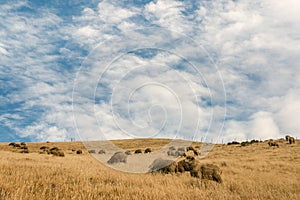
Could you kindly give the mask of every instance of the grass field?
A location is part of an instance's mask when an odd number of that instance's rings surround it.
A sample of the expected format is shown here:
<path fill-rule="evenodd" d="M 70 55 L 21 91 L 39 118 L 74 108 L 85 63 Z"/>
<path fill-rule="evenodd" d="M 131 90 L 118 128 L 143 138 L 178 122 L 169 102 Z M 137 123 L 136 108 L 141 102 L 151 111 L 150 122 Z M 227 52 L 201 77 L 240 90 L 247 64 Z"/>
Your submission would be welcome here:
<path fill-rule="evenodd" d="M 279 147 L 269 147 L 266 142 L 258 143 L 243 147 L 239 145 L 215 145 L 209 155 L 202 159 L 202 163 L 213 163 L 221 167 L 223 183 L 219 184 L 212 181 L 202 180 L 191 177 L 187 174 L 174 175 L 152 174 L 136 174 L 126 173 L 114 170 L 102 164 L 87 152 L 82 143 L 75 142 L 57 143 L 28 143 L 29 154 L 16 153 L 7 143 L 0 143 L 0 199 L 21 199 L 35 200 L 48 199 L 142 199 L 236 199 L 300 199 L 300 140 L 291 145 L 282 140 Z M 112 142 L 124 149 L 133 151 L 133 149 L 151 147 L 155 150 L 167 144 L 170 140 L 158 139 L 149 139 L 145 140 L 125 140 L 114 141 Z M 51 155 L 39 153 L 39 148 L 44 145 L 57 146 L 65 152 L 65 157 L 56 157 Z M 71 149 L 83 149 L 83 155 L 76 155 Z"/>

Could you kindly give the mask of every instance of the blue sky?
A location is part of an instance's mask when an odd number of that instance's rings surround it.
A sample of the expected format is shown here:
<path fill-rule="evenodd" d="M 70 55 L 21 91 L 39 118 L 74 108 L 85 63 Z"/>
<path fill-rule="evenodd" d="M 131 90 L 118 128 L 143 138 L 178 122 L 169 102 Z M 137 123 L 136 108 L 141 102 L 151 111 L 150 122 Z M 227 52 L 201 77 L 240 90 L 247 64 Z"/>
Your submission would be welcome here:
<path fill-rule="evenodd" d="M 249 1 L 245 0 L 229 1 L 177 1 L 173 0 L 141 1 L 130 0 L 126 1 L 80 1 L 0 1 L 0 141 L 63 141 L 72 138 L 87 140 L 144 137 L 161 137 L 213 141 L 218 142 L 236 140 L 277 138 L 289 134 L 299 137 L 300 127 L 300 86 L 300 37 L 300 3 L 296 0 L 279 1 L 275 0 Z"/>

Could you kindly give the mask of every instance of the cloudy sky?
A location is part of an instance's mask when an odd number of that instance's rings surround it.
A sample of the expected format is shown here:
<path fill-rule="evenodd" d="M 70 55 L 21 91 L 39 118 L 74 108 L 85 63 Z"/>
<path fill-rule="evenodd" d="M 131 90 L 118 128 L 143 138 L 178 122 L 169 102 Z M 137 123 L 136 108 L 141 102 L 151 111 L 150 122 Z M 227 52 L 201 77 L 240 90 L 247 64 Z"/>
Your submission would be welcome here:
<path fill-rule="evenodd" d="M 60 1 L 0 1 L 0 141 L 64 141 L 73 138 L 81 140 L 160 137 L 219 142 L 223 141 L 278 138 L 288 134 L 300 137 L 300 4 L 298 0 L 279 1 L 275 0 L 222 0 L 214 1 L 136 0 L 84 1 L 80 0 Z"/>

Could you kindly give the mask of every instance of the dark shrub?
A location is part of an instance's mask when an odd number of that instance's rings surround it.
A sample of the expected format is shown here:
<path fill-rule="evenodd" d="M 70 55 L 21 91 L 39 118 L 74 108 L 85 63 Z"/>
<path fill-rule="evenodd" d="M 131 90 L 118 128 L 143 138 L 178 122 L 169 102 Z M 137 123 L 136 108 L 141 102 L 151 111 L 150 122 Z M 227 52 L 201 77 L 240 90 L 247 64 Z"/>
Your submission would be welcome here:
<path fill-rule="evenodd" d="M 243 142 L 241 142 L 241 146 L 247 146 L 251 144 L 252 143 L 250 143 L 247 141 Z"/>
<path fill-rule="evenodd" d="M 240 143 L 236 141 L 231 141 L 233 142 L 228 142 L 227 145 L 235 145 L 240 144 Z"/>
<path fill-rule="evenodd" d="M 255 143 L 259 143 L 259 140 L 256 140 L 254 139 L 250 141 L 251 144 Z"/>

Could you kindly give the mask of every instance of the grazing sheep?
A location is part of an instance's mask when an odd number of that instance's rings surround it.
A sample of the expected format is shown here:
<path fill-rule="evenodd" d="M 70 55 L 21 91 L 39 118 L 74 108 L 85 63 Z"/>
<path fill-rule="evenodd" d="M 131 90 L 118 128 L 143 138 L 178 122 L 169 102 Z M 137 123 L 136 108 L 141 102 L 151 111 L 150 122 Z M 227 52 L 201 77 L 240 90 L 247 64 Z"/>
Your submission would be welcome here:
<path fill-rule="evenodd" d="M 175 153 L 176 156 L 183 156 L 185 152 L 184 151 L 180 151 L 178 149 Z"/>
<path fill-rule="evenodd" d="M 64 157 L 65 155 L 63 151 L 59 150 L 57 151 L 53 151 L 52 155 L 53 153 L 53 157 L 54 156 Z"/>
<path fill-rule="evenodd" d="M 157 159 L 155 159 L 151 165 L 149 167 L 149 172 L 159 172 L 167 174 L 170 173 L 175 173 L 177 170 L 177 163 L 171 160 L 167 160 L 159 158 Z"/>
<path fill-rule="evenodd" d="M 127 155 L 123 152 L 116 152 L 107 162 L 108 164 L 121 163 L 121 162 L 126 163 L 127 161 Z"/>
<path fill-rule="evenodd" d="M 270 140 L 269 139 L 268 145 L 271 146 L 275 146 L 279 147 L 279 145 L 276 141 Z"/>
<path fill-rule="evenodd" d="M 186 148 L 182 147 L 180 147 L 176 150 L 179 151 L 180 151 L 183 152 L 181 151 L 185 152 Z"/>
<path fill-rule="evenodd" d="M 21 148 L 20 153 L 29 153 L 29 150 L 27 149 L 22 149 Z"/>
<path fill-rule="evenodd" d="M 106 154 L 106 151 L 105 150 L 101 150 L 97 153 L 100 154 Z"/>
<path fill-rule="evenodd" d="M 15 142 L 11 142 L 10 144 L 9 142 L 9 146 L 15 147 L 16 143 Z"/>
<path fill-rule="evenodd" d="M 151 153 L 152 151 L 152 149 L 150 148 L 146 148 L 144 152 L 145 153 Z"/>
<path fill-rule="evenodd" d="M 141 154 L 142 152 L 142 150 L 141 149 L 137 149 L 137 151 L 136 149 L 134 153 L 137 154 Z"/>
<path fill-rule="evenodd" d="M 201 178 L 203 179 L 212 180 L 218 183 L 222 183 L 221 174 L 222 173 L 219 167 L 213 164 L 204 164 L 200 166 Z M 195 177 L 199 177 L 199 173 L 197 173 L 197 167 L 191 171 L 191 176 Z"/>
<path fill-rule="evenodd" d="M 48 149 L 46 150 L 48 154 L 53 154 L 53 155 L 57 153 L 57 152 L 61 150 L 57 147 L 53 147 L 52 149 L 51 147 L 49 151 Z"/>
<path fill-rule="evenodd" d="M 132 153 L 128 150 L 124 152 L 126 153 L 124 154 L 128 155 L 132 155 Z"/>
<path fill-rule="evenodd" d="M 40 147 L 40 150 L 44 150 L 45 151 L 49 149 L 49 147 L 47 146 L 44 146 Z"/>
<path fill-rule="evenodd" d="M 77 149 L 76 154 L 82 154 L 82 150 L 78 150 Z"/>
<path fill-rule="evenodd" d="M 173 146 L 169 147 L 169 150 L 175 150 L 177 149 Z"/>
<path fill-rule="evenodd" d="M 50 148 L 50 152 L 54 151 L 58 151 L 60 149 L 57 147 L 52 147 L 54 148 Z"/>
<path fill-rule="evenodd" d="M 194 150 L 190 150 L 183 153 L 184 158 L 185 157 L 190 156 L 196 156 L 194 155 L 198 156 L 199 154 L 196 150 L 192 151 Z"/>
<path fill-rule="evenodd" d="M 24 145 L 19 148 L 21 149 L 27 149 L 28 151 L 28 147 L 25 145 Z"/>
<path fill-rule="evenodd" d="M 195 151 L 194 147 L 190 146 L 186 148 L 186 151 L 191 151 L 189 150 L 194 151 Z"/>
<path fill-rule="evenodd" d="M 97 152 L 94 150 L 88 150 L 88 153 L 95 154 Z"/>
<path fill-rule="evenodd" d="M 167 153 L 168 156 L 177 156 L 177 152 L 176 154 L 177 151 L 175 150 L 169 150 Z"/>
<path fill-rule="evenodd" d="M 295 143 L 295 138 L 293 137 L 289 137 L 288 140 L 289 144 Z"/>
<path fill-rule="evenodd" d="M 149 167 L 149 172 L 160 172 L 165 174 L 174 173 L 178 173 L 189 172 L 192 177 L 199 178 L 216 181 L 216 182 L 221 183 L 222 183 L 221 174 L 222 173 L 219 167 L 215 165 L 211 164 L 203 164 L 201 165 L 199 160 L 192 156 L 188 156 L 184 158 L 184 159 L 176 161 L 175 162 L 171 160 L 167 160 L 159 158 L 153 161 L 153 162 Z"/>
<path fill-rule="evenodd" d="M 195 158 L 193 157 L 187 156 L 189 157 L 187 157 L 184 159 L 178 162 L 177 171 L 181 173 L 187 171 L 191 171 L 193 168 L 192 163 L 194 162 Z"/>
<path fill-rule="evenodd" d="M 288 135 L 286 135 L 285 138 L 288 143 L 290 136 Z"/>

